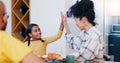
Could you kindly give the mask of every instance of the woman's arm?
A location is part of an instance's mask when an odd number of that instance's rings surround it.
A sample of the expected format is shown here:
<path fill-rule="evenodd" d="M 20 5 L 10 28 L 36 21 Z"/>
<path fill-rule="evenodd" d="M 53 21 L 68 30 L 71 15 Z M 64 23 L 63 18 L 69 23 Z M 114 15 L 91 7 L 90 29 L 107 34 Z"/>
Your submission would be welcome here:
<path fill-rule="evenodd" d="M 63 31 L 64 29 L 63 19 L 62 18 L 61 23 L 59 29 L 59 30 Z"/>
<path fill-rule="evenodd" d="M 64 26 L 66 30 L 67 34 L 70 34 L 71 32 L 68 25 L 66 16 L 65 15 L 62 11 L 61 14 L 61 18 Z"/>

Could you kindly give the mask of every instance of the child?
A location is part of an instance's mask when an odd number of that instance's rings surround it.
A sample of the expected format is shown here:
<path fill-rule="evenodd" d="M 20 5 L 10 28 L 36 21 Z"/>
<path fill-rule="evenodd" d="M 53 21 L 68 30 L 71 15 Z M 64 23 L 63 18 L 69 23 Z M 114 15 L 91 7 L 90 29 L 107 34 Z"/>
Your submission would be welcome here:
<path fill-rule="evenodd" d="M 36 24 L 30 24 L 26 30 L 26 34 L 28 37 L 28 41 L 24 43 L 27 45 L 32 48 L 35 53 L 40 57 L 46 54 L 46 47 L 48 44 L 53 42 L 57 40 L 61 37 L 64 27 L 62 21 L 59 29 L 57 33 L 57 34 L 54 35 L 49 37 L 43 37 L 42 39 L 41 34 L 42 34 L 40 29 L 38 25 Z"/>

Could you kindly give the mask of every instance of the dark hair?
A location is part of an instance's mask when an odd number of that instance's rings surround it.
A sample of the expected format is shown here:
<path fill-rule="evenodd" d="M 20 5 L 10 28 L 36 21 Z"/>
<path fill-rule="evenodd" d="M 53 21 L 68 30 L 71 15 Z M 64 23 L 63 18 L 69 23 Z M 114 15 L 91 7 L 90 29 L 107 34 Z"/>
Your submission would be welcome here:
<path fill-rule="evenodd" d="M 32 24 L 28 25 L 28 26 L 25 33 L 26 35 L 27 37 L 28 35 L 28 47 L 30 45 L 30 41 L 31 37 L 30 38 L 29 33 L 31 33 L 32 29 L 34 26 L 39 26 L 36 24 Z M 45 41 L 41 39 L 43 38 L 40 38 L 41 42 L 43 42 Z"/>
<path fill-rule="evenodd" d="M 96 24 L 94 21 L 95 18 L 94 5 L 93 1 L 89 0 L 80 0 L 82 1 L 78 2 L 72 6 L 71 7 L 70 9 L 72 14 L 73 14 L 73 16 L 81 19 L 82 17 L 86 17 L 88 19 L 89 23 L 91 23 L 94 27 Z"/>

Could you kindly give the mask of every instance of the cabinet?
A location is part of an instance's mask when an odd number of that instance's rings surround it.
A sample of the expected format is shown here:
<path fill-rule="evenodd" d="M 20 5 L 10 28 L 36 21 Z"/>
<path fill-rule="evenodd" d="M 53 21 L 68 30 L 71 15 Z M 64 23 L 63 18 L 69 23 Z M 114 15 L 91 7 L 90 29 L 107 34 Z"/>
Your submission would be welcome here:
<path fill-rule="evenodd" d="M 26 41 L 27 39 L 27 37 L 25 35 L 25 31 L 28 25 L 29 25 L 30 19 L 30 5 L 29 0 L 12 0 L 12 8 L 11 6 L 12 10 L 12 35 L 22 41 Z"/>
<path fill-rule="evenodd" d="M 119 16 L 111 16 L 110 18 L 112 19 L 109 21 L 113 22 L 111 23 L 110 32 L 108 36 L 108 45 L 109 45 L 108 49 L 108 53 L 111 57 L 111 59 L 117 62 L 120 62 L 120 20 Z"/>
<path fill-rule="evenodd" d="M 108 48 L 109 50 L 108 49 L 109 55 L 115 56 L 112 58 L 112 59 L 117 62 L 120 62 L 120 35 L 118 34 L 111 34 L 107 37 L 109 37 L 109 44 L 108 42 L 109 46 Z"/>

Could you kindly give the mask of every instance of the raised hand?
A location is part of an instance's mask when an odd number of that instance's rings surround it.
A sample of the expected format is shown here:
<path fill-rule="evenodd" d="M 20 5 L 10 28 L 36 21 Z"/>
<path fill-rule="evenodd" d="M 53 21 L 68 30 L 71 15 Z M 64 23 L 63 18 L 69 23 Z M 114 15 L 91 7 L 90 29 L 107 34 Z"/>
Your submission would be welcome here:
<path fill-rule="evenodd" d="M 62 32 L 64 28 L 63 19 L 61 19 L 61 23 L 59 28 Z M 61 15 L 61 17 L 62 17 L 62 16 Z"/>
<path fill-rule="evenodd" d="M 61 14 L 61 19 L 64 26 L 66 30 L 66 31 L 68 34 L 71 33 L 68 25 L 66 16 L 65 15 L 62 11 Z"/>

